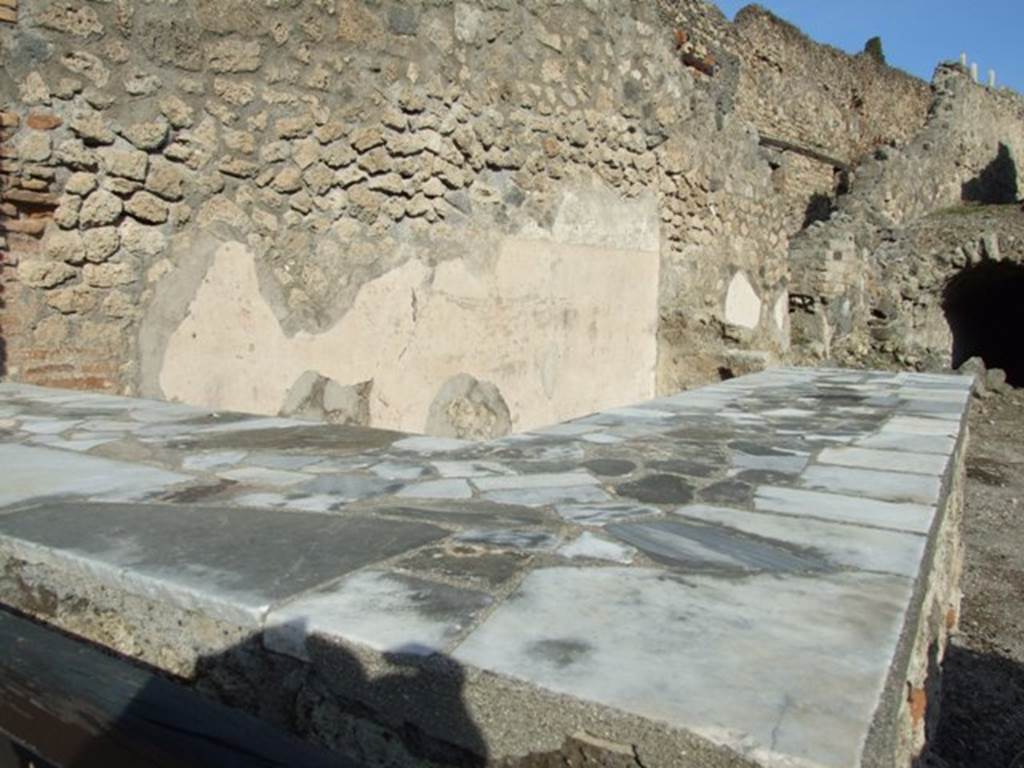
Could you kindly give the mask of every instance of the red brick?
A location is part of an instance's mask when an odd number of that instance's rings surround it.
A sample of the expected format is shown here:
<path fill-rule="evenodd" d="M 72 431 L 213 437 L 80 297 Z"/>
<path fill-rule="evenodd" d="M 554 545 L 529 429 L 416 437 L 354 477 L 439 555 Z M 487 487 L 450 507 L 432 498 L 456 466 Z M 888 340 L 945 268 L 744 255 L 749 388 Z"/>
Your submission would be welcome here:
<path fill-rule="evenodd" d="M 51 130 L 62 125 L 63 121 L 60 117 L 50 112 L 32 112 L 27 116 L 26 125 L 31 128 L 39 130 Z"/>
<path fill-rule="evenodd" d="M 919 688 L 911 687 L 908 695 L 908 699 L 910 706 L 910 711 L 912 723 L 915 728 L 920 724 L 924 717 L 927 710 L 928 699 L 927 694 L 924 688 Z"/>
<path fill-rule="evenodd" d="M 33 235 L 40 235 L 44 232 L 49 219 L 41 217 L 30 218 L 10 219 L 3 222 L 0 226 L 7 231 Z"/>
<path fill-rule="evenodd" d="M 17 189 L 10 189 L 3 192 L 3 199 L 32 205 L 47 206 L 55 206 L 59 203 L 56 195 L 52 194 L 19 190 Z"/>

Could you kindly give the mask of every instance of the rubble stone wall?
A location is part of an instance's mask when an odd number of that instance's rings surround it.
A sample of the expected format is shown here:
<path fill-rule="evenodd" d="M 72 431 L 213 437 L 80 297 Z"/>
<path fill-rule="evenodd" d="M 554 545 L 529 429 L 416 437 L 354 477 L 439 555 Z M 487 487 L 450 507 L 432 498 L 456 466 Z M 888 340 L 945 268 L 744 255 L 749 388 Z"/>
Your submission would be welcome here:
<path fill-rule="evenodd" d="M 770 148 L 767 153 L 774 170 L 774 185 L 785 212 L 786 232 L 791 235 L 825 214 L 845 187 L 845 168 L 856 166 L 880 146 L 905 144 L 923 128 L 933 96 L 929 83 L 861 54 L 850 55 L 831 46 L 815 42 L 791 24 L 758 5 L 746 6 L 731 23 L 716 7 L 701 0 L 660 0 L 667 22 L 685 39 L 684 48 L 693 52 L 698 59 L 714 61 L 715 71 L 710 88 L 721 109 L 755 129 L 759 135 L 817 154 L 816 159 L 789 149 Z"/>
<path fill-rule="evenodd" d="M 880 145 L 907 143 L 924 125 L 933 96 L 927 82 L 880 63 L 865 53 L 852 56 L 835 48 L 812 41 L 797 28 L 757 5 L 751 5 L 738 12 L 735 21 L 737 51 L 743 59 L 737 86 L 737 110 L 763 134 L 814 149 L 854 165 Z"/>
<path fill-rule="evenodd" d="M 813 224 L 791 240 L 790 255 L 794 344 L 811 357 L 827 357 L 836 352 L 856 358 L 868 353 L 871 310 L 892 299 L 893 292 L 905 279 L 914 280 L 913 258 L 905 261 L 912 274 L 896 275 L 887 241 L 894 240 L 896 232 L 927 215 L 968 203 L 1005 203 L 1019 200 L 1024 190 L 1016 169 L 1024 168 L 1024 98 L 1009 90 L 993 90 L 976 84 L 959 65 L 944 65 L 937 70 L 933 83 L 936 95 L 926 126 L 904 147 L 882 149 L 858 168 L 850 192 L 841 198 L 831 219 Z"/>
<path fill-rule="evenodd" d="M 95 3 L 43 0 L 21 9 L 17 24 L 1 29 L 5 215 L 8 230 L 3 317 L 7 375 L 26 381 L 173 397 L 212 406 L 274 412 L 291 384 L 311 368 L 343 384 L 369 381 L 372 424 L 422 430 L 432 396 L 461 372 L 499 387 L 517 429 L 715 378 L 725 355 L 746 350 L 776 357 L 786 346 L 786 237 L 768 166 L 746 126 L 723 118 L 704 76 L 684 65 L 655 2 L 572 1 L 551 12 L 551 3 L 375 3 L 335 0 L 280 4 L 253 0 Z"/>

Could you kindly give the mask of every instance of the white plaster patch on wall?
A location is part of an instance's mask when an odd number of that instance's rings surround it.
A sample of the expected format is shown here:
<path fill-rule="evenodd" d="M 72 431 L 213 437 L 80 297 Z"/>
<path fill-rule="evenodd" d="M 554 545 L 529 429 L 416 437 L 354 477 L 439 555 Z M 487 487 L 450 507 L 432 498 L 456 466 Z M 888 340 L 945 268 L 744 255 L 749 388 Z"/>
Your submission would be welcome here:
<path fill-rule="evenodd" d="M 738 271 L 731 280 L 727 290 L 725 302 L 725 321 L 730 324 L 750 329 L 756 328 L 760 321 L 762 302 L 742 271 Z"/>
<path fill-rule="evenodd" d="M 778 297 L 775 302 L 773 310 L 773 314 L 776 325 L 779 331 L 784 333 L 786 329 L 786 322 L 788 315 L 788 308 L 789 302 L 788 291 L 783 291 Z"/>
<path fill-rule="evenodd" d="M 431 267 L 416 257 L 363 286 L 350 310 L 335 326 L 320 334 L 299 333 L 287 338 L 259 289 L 254 256 L 243 243 L 225 243 L 218 250 L 182 322 L 169 338 L 158 380 L 164 396 L 209 407 L 275 414 L 292 383 L 306 370 L 315 370 L 343 384 L 373 379 L 370 407 L 372 425 L 418 432 L 424 428 L 430 404 L 442 383 L 462 371 L 497 384 L 511 411 L 514 431 L 552 423 L 607 407 L 654 396 L 659 251 L 574 245 L 537 239 L 508 238 L 501 242 L 493 270 L 482 270 L 457 259 Z"/>
<path fill-rule="evenodd" d="M 572 189 L 564 192 L 551 232 L 553 239 L 562 243 L 586 244 L 625 250 L 657 251 L 660 247 L 660 232 L 657 199 L 649 193 L 632 200 L 624 200 L 611 190 L 596 188 L 586 189 Z"/>

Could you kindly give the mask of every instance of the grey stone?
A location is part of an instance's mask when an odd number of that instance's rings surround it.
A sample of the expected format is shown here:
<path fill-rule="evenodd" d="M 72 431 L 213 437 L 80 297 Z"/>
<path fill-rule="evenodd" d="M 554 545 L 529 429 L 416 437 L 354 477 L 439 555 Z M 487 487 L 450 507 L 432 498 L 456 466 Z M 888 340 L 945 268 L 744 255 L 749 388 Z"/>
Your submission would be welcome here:
<path fill-rule="evenodd" d="M 806 516 L 831 521 L 856 523 L 878 527 L 926 533 L 930 530 L 933 518 L 934 509 L 924 504 L 886 501 L 793 488 L 762 486 L 755 491 L 755 509 L 801 517 Z"/>
<path fill-rule="evenodd" d="M 489 589 L 501 587 L 520 575 L 531 557 L 529 553 L 510 551 L 484 550 L 474 545 L 456 545 L 444 547 L 425 547 L 406 557 L 396 561 L 395 566 L 404 570 L 427 574 L 447 580 L 452 580 Z"/>
<path fill-rule="evenodd" d="M 972 377 L 974 382 L 972 390 L 975 395 L 981 397 L 985 396 L 988 392 L 985 385 L 986 371 L 986 367 L 984 361 L 979 357 L 971 357 L 957 368 L 957 372 L 962 375 Z"/>
<path fill-rule="evenodd" d="M 404 6 L 393 6 L 388 13 L 388 22 L 390 30 L 394 33 L 399 35 L 416 36 L 418 29 L 418 15 L 415 9 Z"/>
<path fill-rule="evenodd" d="M 657 514 L 659 510 L 655 507 L 617 502 L 605 503 L 573 503 L 557 504 L 556 509 L 557 513 L 565 520 L 581 525 L 599 526 L 612 522 Z"/>
<path fill-rule="evenodd" d="M 511 426 L 511 418 L 508 407 L 496 386 L 488 382 L 478 380 L 467 374 L 459 374 L 445 381 L 431 404 L 426 421 L 426 433 L 446 437 L 477 439 L 490 439 L 507 434 Z"/>
<path fill-rule="evenodd" d="M 117 196 L 105 190 L 101 189 L 92 193 L 83 201 L 79 216 L 81 224 L 84 228 L 107 225 L 116 222 L 123 210 L 123 203 Z"/>
<path fill-rule="evenodd" d="M 560 542 L 559 536 L 543 531 L 500 529 L 492 530 L 468 530 L 456 535 L 455 540 L 462 543 L 479 545 L 501 549 L 524 550 L 532 551 L 539 550 L 553 550 Z"/>
<path fill-rule="evenodd" d="M 736 479 L 727 479 L 709 485 L 699 489 L 697 495 L 703 501 L 710 503 L 721 503 L 736 506 L 746 506 L 753 500 L 753 488 L 749 483 Z"/>
<path fill-rule="evenodd" d="M 397 497 L 414 498 L 443 499 L 470 499 L 473 494 L 472 489 L 464 479 L 441 479 L 418 482 L 407 486 L 397 493 Z"/>
<path fill-rule="evenodd" d="M 812 550 L 798 548 L 787 542 L 746 535 L 735 529 L 683 522 L 676 520 L 655 520 L 629 523 L 611 523 L 604 530 L 617 538 L 634 546 L 656 561 L 689 571 L 766 572 L 806 573 L 834 569 L 828 560 Z"/>
<path fill-rule="evenodd" d="M 990 368 L 985 372 L 984 379 L 984 385 L 987 390 L 994 393 L 1001 394 L 1008 392 L 1011 388 L 1007 381 L 1006 371 L 998 368 Z"/>
<path fill-rule="evenodd" d="M 558 554 L 569 559 L 588 559 L 605 560 L 625 564 L 632 563 L 636 550 L 632 547 L 625 546 L 596 535 L 588 531 L 584 531 L 578 538 L 558 549 Z"/>
<path fill-rule="evenodd" d="M 641 502 L 656 504 L 683 504 L 691 501 L 694 493 L 693 486 L 682 478 L 674 475 L 652 474 L 631 482 L 623 483 L 614 488 L 617 495 L 635 499 Z"/>
<path fill-rule="evenodd" d="M 267 618 L 263 641 L 269 649 L 305 660 L 309 659 L 305 646 L 306 638 L 312 635 L 363 645 L 382 652 L 424 656 L 448 650 L 475 621 L 476 617 L 490 605 L 492 599 L 486 594 L 405 575 L 380 571 L 364 571 L 346 578 L 338 584 L 312 592 L 271 611 Z"/>
<path fill-rule="evenodd" d="M 583 466 L 600 476 L 612 477 L 626 475 L 636 469 L 636 464 L 631 461 L 619 459 L 593 459 L 583 463 Z"/>
<path fill-rule="evenodd" d="M 938 477 L 900 472 L 892 472 L 828 465 L 815 465 L 807 468 L 800 476 L 799 483 L 805 487 L 833 492 L 892 501 L 905 501 L 929 504 L 938 501 L 941 483 Z"/>
<path fill-rule="evenodd" d="M 0 445 L 0 460 L 4 469 L 4 480 L 0 485 L 0 508 L 19 502 L 63 496 L 83 497 L 92 495 L 140 498 L 174 484 L 190 480 L 188 476 L 147 466 L 89 456 L 74 455 L 66 452 L 7 443 Z"/>
<path fill-rule="evenodd" d="M 799 576 L 774 574 L 733 580 L 695 574 L 677 581 L 654 569 L 606 568 L 547 568 L 529 573 L 520 588 L 453 652 L 457 661 L 531 683 L 542 688 L 715 736 L 713 740 L 744 753 L 757 748 L 827 765 L 857 765 L 885 676 L 885 670 L 898 642 L 903 618 L 901 607 L 910 594 L 911 582 L 901 577 L 864 574 Z M 796 626 L 804 639 L 810 627 L 814 639 L 803 643 L 792 636 Z M 801 717 L 785 717 L 796 701 L 801 702 Z M 863 607 L 852 616 L 844 612 L 849 600 Z M 666 670 L 672 670 L 672 685 L 664 685 Z M 751 696 L 750 681 L 757 681 L 758 696 Z M 757 632 L 741 631 L 738 627 L 757 627 Z M 612 605 L 616 619 L 605 619 Z M 721 727 L 736 722 L 736 732 Z"/>
<path fill-rule="evenodd" d="M 108 259 L 116 253 L 121 243 L 121 237 L 116 226 L 98 226 L 90 230 L 82 240 L 85 251 L 85 257 L 87 261 L 91 261 L 97 264 Z"/>
<path fill-rule="evenodd" d="M 370 420 L 369 399 L 372 388 L 372 380 L 350 385 L 343 385 L 314 371 L 305 371 L 289 390 L 280 411 L 281 415 L 309 417 L 335 424 L 348 425 L 368 425 Z"/>
<path fill-rule="evenodd" d="M 309 494 L 326 494 L 334 497 L 341 501 L 353 501 L 396 492 L 403 487 L 403 483 L 368 476 L 354 475 L 326 475 L 310 480 L 295 488 L 294 491 Z"/>
<path fill-rule="evenodd" d="M 741 532 L 781 547 L 802 550 L 812 557 L 826 558 L 832 568 L 843 567 L 876 572 L 887 572 L 914 579 L 919 569 L 926 543 L 925 537 L 915 534 L 773 514 L 744 511 L 708 505 L 689 505 L 673 510 L 678 515 L 731 531 Z"/>
<path fill-rule="evenodd" d="M 246 625 L 260 621 L 272 605 L 369 564 L 435 541 L 446 534 L 441 528 L 421 523 L 251 509 L 125 504 L 54 504 L 0 516 L 0 537 L 46 547 L 52 560 L 76 561 L 96 574 L 108 573 L 113 586 L 168 600 L 185 608 L 207 610 L 214 615 Z M 259 530 L 259 537 L 240 537 L 241 532 Z"/>

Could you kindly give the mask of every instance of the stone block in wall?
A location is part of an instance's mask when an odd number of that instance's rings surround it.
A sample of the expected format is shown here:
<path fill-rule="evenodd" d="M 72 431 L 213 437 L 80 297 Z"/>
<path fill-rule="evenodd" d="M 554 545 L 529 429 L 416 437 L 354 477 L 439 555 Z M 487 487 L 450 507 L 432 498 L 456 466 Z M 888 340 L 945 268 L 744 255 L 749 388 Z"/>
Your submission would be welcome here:
<path fill-rule="evenodd" d="M 17 23 L 18 17 L 18 0 L 0 0 L 0 22 L 12 24 Z"/>

